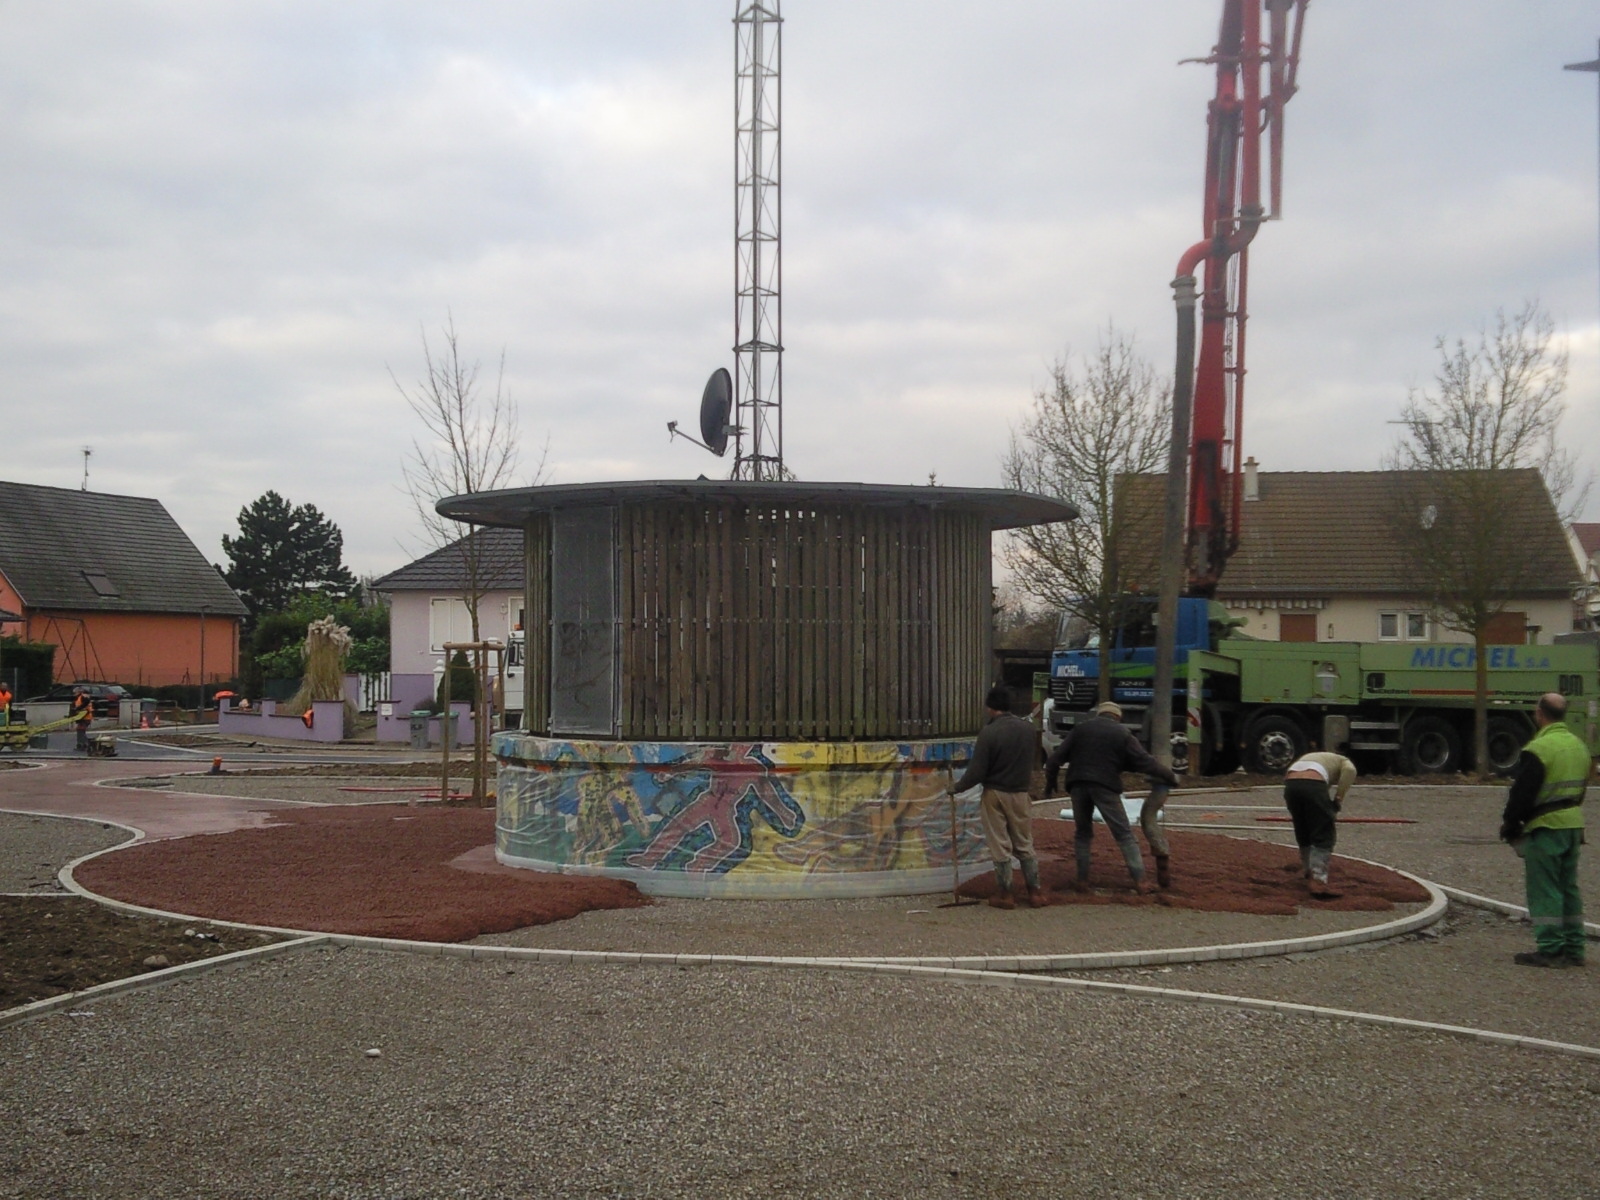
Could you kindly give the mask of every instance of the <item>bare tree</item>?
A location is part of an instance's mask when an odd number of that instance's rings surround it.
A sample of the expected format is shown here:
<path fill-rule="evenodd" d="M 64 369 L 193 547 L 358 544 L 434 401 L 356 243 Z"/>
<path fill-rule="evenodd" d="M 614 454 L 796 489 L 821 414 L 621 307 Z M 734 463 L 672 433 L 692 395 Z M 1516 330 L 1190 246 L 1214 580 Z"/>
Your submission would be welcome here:
<path fill-rule="evenodd" d="M 435 505 L 448 496 L 536 484 L 544 474 L 545 450 L 531 472 L 520 474 L 521 453 L 517 405 L 504 389 L 504 350 L 498 363 L 492 392 L 480 391 L 478 361 L 463 361 L 453 319 L 447 316 L 437 353 L 423 330 L 424 374 L 409 389 L 391 373 L 391 379 L 424 428 L 403 465 L 403 477 L 429 548 L 451 551 L 459 571 L 461 597 L 469 613 L 473 641 L 480 640 L 479 607 L 492 582 L 481 527 L 441 516 Z"/>
<path fill-rule="evenodd" d="M 1397 472 L 1391 523 L 1407 574 L 1406 586 L 1424 599 L 1434 620 L 1446 628 L 1472 636 L 1475 649 L 1474 759 L 1481 776 L 1488 772 L 1487 636 L 1492 622 L 1519 593 L 1569 582 L 1578 575 L 1575 563 L 1558 581 L 1549 577 L 1563 559 L 1551 542 L 1584 502 L 1590 482 L 1578 480 L 1574 456 L 1559 445 L 1568 355 L 1554 345 L 1554 323 L 1535 301 L 1510 314 L 1498 311 L 1493 330 L 1481 329 L 1476 342 L 1437 340 L 1440 363 L 1432 389 L 1412 389 L 1400 417 L 1402 432 L 1384 465 Z"/>
<path fill-rule="evenodd" d="M 1170 386 L 1138 352 L 1134 339 L 1107 327 L 1092 357 L 1085 357 L 1075 369 L 1065 356 L 1052 365 L 1049 386 L 1036 392 L 1032 410 L 1012 435 L 1001 470 L 1008 486 L 1065 500 L 1079 509 L 1080 520 L 1016 530 L 1002 545 L 1002 555 L 1018 589 L 1059 611 L 1071 612 L 1098 632 L 1101 650 L 1100 697 L 1111 695 L 1105 655 L 1129 609 L 1126 576 L 1115 549 L 1158 534 L 1160 512 L 1137 512 L 1116 503 L 1119 477 L 1156 471 L 1165 464 L 1170 416 Z"/>

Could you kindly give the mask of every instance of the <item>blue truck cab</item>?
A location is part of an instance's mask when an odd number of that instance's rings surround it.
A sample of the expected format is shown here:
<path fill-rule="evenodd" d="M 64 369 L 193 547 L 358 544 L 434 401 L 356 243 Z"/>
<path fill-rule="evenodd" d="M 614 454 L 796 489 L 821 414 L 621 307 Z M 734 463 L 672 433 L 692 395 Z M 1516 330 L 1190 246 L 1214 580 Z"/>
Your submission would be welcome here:
<path fill-rule="evenodd" d="M 1098 700 L 1101 655 L 1095 635 L 1067 636 L 1073 622 L 1064 618 L 1050 667 L 1050 695 L 1046 703 L 1044 742 L 1048 753 L 1075 724 L 1088 716 Z M 1117 631 L 1108 657 L 1112 674 L 1112 698 L 1123 708 L 1125 724 L 1140 726 L 1153 697 L 1157 603 L 1155 597 L 1133 597 L 1128 614 Z M 1224 611 L 1207 599 L 1184 597 L 1179 602 L 1174 673 L 1174 711 L 1182 716 L 1185 686 L 1185 667 L 1190 649 L 1214 649 L 1218 624 L 1225 629 L 1230 623 Z"/>

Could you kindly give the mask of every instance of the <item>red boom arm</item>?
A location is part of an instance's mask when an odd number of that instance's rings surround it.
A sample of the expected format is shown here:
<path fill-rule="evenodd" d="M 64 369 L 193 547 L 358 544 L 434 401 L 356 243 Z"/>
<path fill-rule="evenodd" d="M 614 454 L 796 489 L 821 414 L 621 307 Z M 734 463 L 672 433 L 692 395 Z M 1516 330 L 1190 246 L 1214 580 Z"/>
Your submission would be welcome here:
<path fill-rule="evenodd" d="M 1205 263 L 1198 362 L 1194 371 L 1192 419 L 1189 449 L 1187 550 L 1190 592 L 1210 596 L 1238 539 L 1241 497 L 1238 482 L 1243 399 L 1248 247 L 1263 220 L 1280 216 L 1282 109 L 1294 90 L 1306 0 L 1225 0 L 1218 42 L 1207 62 L 1217 67 L 1216 95 L 1209 108 L 1203 240 L 1190 247 L 1179 261 L 1177 276 L 1191 276 Z M 1270 213 L 1261 204 L 1261 134 L 1268 131 Z M 1263 10 L 1267 17 L 1267 38 L 1262 40 Z"/>

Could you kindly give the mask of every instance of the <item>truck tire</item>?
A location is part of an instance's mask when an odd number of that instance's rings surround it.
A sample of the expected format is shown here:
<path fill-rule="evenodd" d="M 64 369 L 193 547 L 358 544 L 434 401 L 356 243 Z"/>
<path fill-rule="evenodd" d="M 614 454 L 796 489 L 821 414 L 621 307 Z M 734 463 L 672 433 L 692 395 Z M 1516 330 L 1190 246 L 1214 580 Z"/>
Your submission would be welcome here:
<path fill-rule="evenodd" d="M 1489 719 L 1487 727 L 1488 757 L 1490 770 L 1497 775 L 1508 775 L 1516 767 L 1523 746 L 1531 735 L 1531 731 L 1518 719 L 1507 717 L 1494 717 Z"/>
<path fill-rule="evenodd" d="M 1307 738 L 1299 724 L 1289 717 L 1278 715 L 1263 715 L 1251 721 L 1245 730 L 1243 752 L 1245 764 L 1250 771 L 1260 774 L 1281 774 L 1307 751 Z"/>
<path fill-rule="evenodd" d="M 1418 716 L 1408 722 L 1401 734 L 1400 765 L 1403 772 L 1410 774 L 1430 774 L 1460 771 L 1463 761 L 1461 739 L 1454 727 L 1442 718 L 1434 716 Z"/>

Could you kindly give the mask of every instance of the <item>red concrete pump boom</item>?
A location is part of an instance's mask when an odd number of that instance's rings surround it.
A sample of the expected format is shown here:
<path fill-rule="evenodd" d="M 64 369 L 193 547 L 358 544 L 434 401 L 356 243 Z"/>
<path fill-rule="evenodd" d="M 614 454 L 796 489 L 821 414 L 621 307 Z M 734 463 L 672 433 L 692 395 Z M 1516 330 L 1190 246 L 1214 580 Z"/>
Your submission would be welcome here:
<path fill-rule="evenodd" d="M 1216 94 L 1209 108 L 1203 238 L 1184 253 L 1176 270 L 1180 283 L 1204 263 L 1198 365 L 1194 368 L 1192 418 L 1189 440 L 1187 554 L 1190 593 L 1210 596 L 1238 539 L 1241 491 L 1239 484 L 1244 385 L 1248 248 L 1262 221 L 1280 216 L 1283 106 L 1294 93 L 1306 0 L 1225 0 L 1217 45 L 1205 62 L 1216 66 Z M 1267 174 L 1270 209 L 1262 206 L 1262 132 L 1268 135 Z M 1187 391 L 1180 383 L 1175 398 Z"/>

